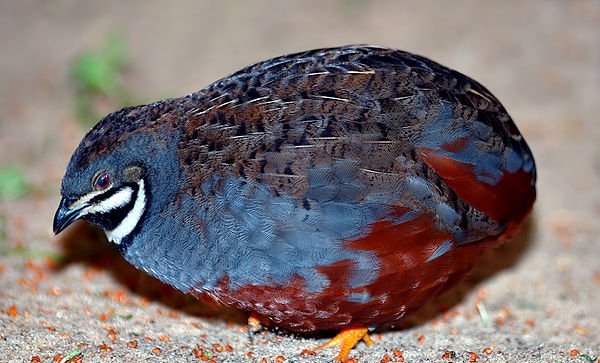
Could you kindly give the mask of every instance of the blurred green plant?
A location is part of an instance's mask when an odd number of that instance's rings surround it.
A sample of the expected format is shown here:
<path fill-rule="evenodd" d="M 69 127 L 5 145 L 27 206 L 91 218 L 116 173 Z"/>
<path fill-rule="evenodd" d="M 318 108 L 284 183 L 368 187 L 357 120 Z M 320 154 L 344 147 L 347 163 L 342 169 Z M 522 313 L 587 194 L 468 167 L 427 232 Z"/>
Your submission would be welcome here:
<path fill-rule="evenodd" d="M 6 166 L 1 168 L 0 169 L 0 200 L 13 200 L 26 195 L 29 191 L 29 187 L 27 183 L 26 178 L 22 169 L 16 166 Z"/>
<path fill-rule="evenodd" d="M 2 214 L 0 214 L 0 252 L 2 249 L 2 245 L 3 243 L 6 239 L 8 234 L 7 233 L 7 228 L 6 217 Z"/>
<path fill-rule="evenodd" d="M 122 36 L 117 33 L 113 33 L 108 36 L 104 48 L 96 50 L 87 50 L 76 57 L 71 68 L 71 78 L 76 88 L 75 103 L 77 119 L 87 128 L 97 122 L 100 117 L 112 110 L 133 104 L 131 94 L 123 82 L 123 77 L 128 67 L 127 46 Z"/>

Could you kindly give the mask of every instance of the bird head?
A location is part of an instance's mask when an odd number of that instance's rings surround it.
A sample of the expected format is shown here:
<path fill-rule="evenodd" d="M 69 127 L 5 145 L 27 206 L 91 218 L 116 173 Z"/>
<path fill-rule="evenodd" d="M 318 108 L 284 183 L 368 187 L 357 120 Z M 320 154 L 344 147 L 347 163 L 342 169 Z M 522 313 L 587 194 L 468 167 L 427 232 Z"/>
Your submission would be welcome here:
<path fill-rule="evenodd" d="M 88 132 L 72 156 L 62 182 L 61 192 L 62 198 L 55 214 L 53 225 L 54 234 L 58 234 L 74 222 L 81 219 L 98 226 L 104 230 L 109 240 L 117 245 L 123 244 L 138 231 L 150 202 L 150 180 L 149 175 L 152 169 L 147 167 L 157 160 L 161 149 L 165 150 L 164 133 L 158 132 L 153 125 L 159 124 L 153 114 L 151 106 L 141 106 L 133 108 L 127 108 L 107 116 Z"/>
<path fill-rule="evenodd" d="M 105 230 L 108 238 L 115 244 L 119 244 L 134 231 L 146 210 L 148 199 L 144 176 L 145 172 L 144 167 L 135 163 L 122 165 L 115 165 L 110 167 L 96 166 L 80 171 L 75 167 L 68 169 L 62 186 L 62 198 L 54 218 L 53 228 L 56 235 L 80 218 L 96 225 Z M 74 184 L 69 182 L 76 179 L 72 176 L 80 177 Z"/>

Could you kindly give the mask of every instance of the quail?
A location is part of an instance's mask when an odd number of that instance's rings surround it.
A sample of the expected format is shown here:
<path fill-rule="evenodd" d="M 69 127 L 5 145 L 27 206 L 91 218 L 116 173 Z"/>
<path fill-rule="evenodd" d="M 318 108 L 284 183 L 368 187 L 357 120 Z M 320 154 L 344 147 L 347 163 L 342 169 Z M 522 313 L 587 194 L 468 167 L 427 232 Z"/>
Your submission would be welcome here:
<path fill-rule="evenodd" d="M 54 218 L 53 230 L 57 234 L 79 218 L 101 227 L 129 263 L 184 292 L 232 306 L 292 332 L 342 331 L 322 347 L 339 346 L 338 360 L 343 361 L 361 339 L 370 344 L 368 328 L 397 321 L 462 280 L 482 252 L 512 237 L 531 211 L 536 195 L 536 170 L 531 150 L 501 103 L 479 82 L 426 58 L 398 50 L 374 46 L 344 46 L 285 55 L 251 65 L 190 95 L 123 109 L 106 116 L 88 132 L 72 156 L 61 185 L 62 200 Z"/>

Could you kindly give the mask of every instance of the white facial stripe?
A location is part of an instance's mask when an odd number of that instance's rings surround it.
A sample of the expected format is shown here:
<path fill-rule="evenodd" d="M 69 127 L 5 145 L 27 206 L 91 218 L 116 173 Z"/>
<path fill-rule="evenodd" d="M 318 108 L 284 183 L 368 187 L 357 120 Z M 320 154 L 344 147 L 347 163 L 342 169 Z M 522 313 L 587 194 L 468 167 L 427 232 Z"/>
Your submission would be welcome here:
<path fill-rule="evenodd" d="M 139 188 L 134 205 L 127 215 L 116 228 L 111 231 L 106 231 L 107 238 L 113 243 L 118 244 L 134 230 L 141 218 L 145 209 L 146 203 L 146 197 L 143 179 L 138 182 Z M 123 205 L 129 202 L 131 198 L 132 192 L 131 188 L 127 188 L 123 190 L 129 190 L 128 199 Z M 112 197 L 107 200 L 108 202 Z M 122 193 L 120 192 L 114 195 Z"/>
<path fill-rule="evenodd" d="M 133 189 L 129 187 L 126 187 L 98 204 L 86 208 L 85 213 L 105 213 L 110 211 L 124 206 L 130 202 L 133 194 Z"/>
<path fill-rule="evenodd" d="M 72 204 L 69 208 L 75 208 L 90 201 L 93 198 L 110 190 L 110 188 L 107 188 L 109 189 L 94 191 L 92 192 L 83 196 Z"/>

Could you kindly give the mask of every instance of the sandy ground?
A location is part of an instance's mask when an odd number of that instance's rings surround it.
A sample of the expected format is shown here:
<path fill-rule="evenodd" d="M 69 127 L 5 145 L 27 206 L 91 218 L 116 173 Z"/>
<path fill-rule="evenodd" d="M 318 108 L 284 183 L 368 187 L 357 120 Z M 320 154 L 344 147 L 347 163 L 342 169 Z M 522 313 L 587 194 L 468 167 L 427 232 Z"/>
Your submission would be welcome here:
<path fill-rule="evenodd" d="M 124 2 L 118 1 L 87 2 L 73 1 L 38 2 L 29 1 L 0 1 L 0 168 L 15 164 L 24 170 L 30 193 L 16 200 L 0 200 L 0 362 L 59 362 L 70 354 L 77 356 L 72 362 L 168 362 L 213 360 L 220 362 L 326 362 L 336 353 L 326 350 L 315 356 L 300 353 L 317 346 L 324 337 L 297 337 L 270 331 L 262 333 L 249 343 L 242 313 L 202 304 L 178 293 L 128 266 L 97 231 L 80 222 L 59 239 L 51 235 L 51 220 L 59 198 L 59 183 L 70 155 L 85 131 L 74 117 L 74 90 L 67 77 L 74 57 L 85 49 L 100 47 L 111 30 L 122 34 L 127 44 L 131 63 L 125 81 L 137 99 L 150 101 L 190 93 L 247 64 L 291 51 L 352 43 L 376 43 L 420 53 L 470 75 L 491 89 L 507 108 L 533 148 L 539 171 L 538 198 L 532 219 L 520 237 L 483 258 L 469 279 L 396 329 L 375 335 L 376 345 L 370 348 L 360 343 L 351 355 L 363 362 L 395 361 L 416 362 L 599 362 L 600 348 L 600 222 L 600 1 L 399 2 L 395 1 L 307 1 L 297 2 L 269 1 L 237 2 L 184 1 L 171 4 L 155 1 Z"/>

